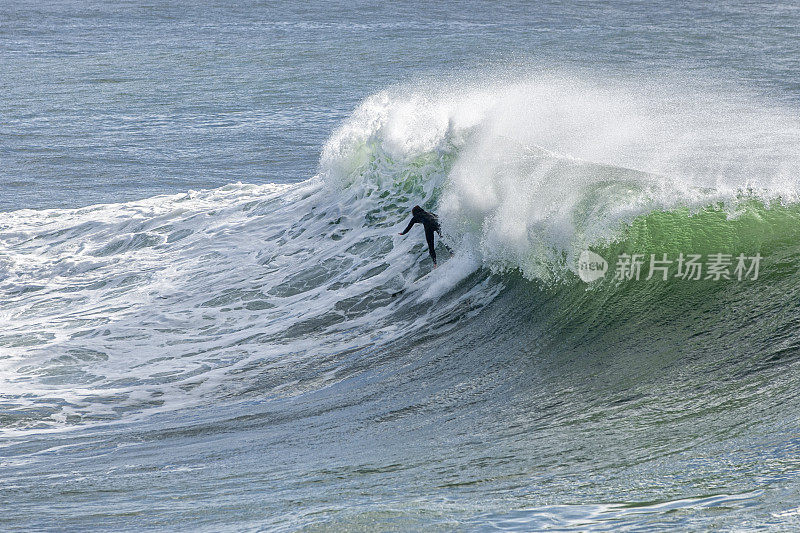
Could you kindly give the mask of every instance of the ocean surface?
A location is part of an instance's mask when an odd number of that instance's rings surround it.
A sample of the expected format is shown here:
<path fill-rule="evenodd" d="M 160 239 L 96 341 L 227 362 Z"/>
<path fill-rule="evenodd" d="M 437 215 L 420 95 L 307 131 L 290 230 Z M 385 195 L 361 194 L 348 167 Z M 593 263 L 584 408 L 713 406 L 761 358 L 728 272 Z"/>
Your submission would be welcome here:
<path fill-rule="evenodd" d="M 6 1 L 0 0 L 0 529 L 11 531 L 513 531 L 796 530 L 800 524 L 800 10 L 797 2 L 456 2 L 387 4 L 323 2 Z M 416 203 L 439 214 L 443 229 L 434 271 L 419 227 L 399 237 Z M 585 283 L 587 250 L 608 270 Z M 692 256 L 706 269 L 696 279 L 685 271 Z M 641 258 L 641 274 L 624 266 Z"/>

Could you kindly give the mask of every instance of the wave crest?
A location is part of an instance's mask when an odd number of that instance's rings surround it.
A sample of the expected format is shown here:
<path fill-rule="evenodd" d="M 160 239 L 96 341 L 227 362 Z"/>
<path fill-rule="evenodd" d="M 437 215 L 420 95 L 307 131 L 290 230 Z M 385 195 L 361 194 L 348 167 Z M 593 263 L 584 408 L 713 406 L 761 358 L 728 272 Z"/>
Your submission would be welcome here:
<path fill-rule="evenodd" d="M 690 215 L 720 204 L 732 218 L 743 195 L 769 202 L 795 203 L 798 199 L 797 177 L 800 173 L 800 141 L 794 134 L 800 127 L 795 113 L 763 102 L 741 90 L 711 93 L 682 79 L 644 85 L 608 80 L 583 81 L 571 77 L 528 75 L 458 85 L 438 83 L 389 89 L 367 99 L 327 142 L 321 161 L 321 175 L 333 190 L 356 197 L 374 196 L 378 199 L 369 210 L 385 211 L 398 218 L 415 203 L 438 211 L 449 245 L 475 253 L 479 263 L 493 270 L 519 269 L 526 277 L 553 280 L 571 268 L 582 249 L 625 238 L 626 228 L 648 213 L 685 209 Z"/>

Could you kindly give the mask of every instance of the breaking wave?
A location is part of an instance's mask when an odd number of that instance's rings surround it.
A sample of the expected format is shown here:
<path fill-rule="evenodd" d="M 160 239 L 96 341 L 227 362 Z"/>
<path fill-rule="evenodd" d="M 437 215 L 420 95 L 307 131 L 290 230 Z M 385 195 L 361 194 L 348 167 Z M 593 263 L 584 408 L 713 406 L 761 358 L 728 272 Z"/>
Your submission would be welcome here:
<path fill-rule="evenodd" d="M 600 287 L 583 285 L 574 272 L 579 253 L 589 248 L 610 259 L 618 253 L 761 253 L 770 290 L 797 291 L 799 142 L 797 115 L 741 92 L 721 98 L 702 91 L 676 93 L 662 87 L 531 75 L 456 86 L 432 83 L 388 89 L 367 99 L 325 144 L 317 177 L 292 185 L 230 185 L 223 188 L 71 210 L 20 210 L 0 214 L 0 402 L 4 403 L 0 425 L 8 434 L 130 420 L 154 412 L 219 402 L 300 396 L 378 368 L 408 343 L 464 336 L 463 325 L 486 312 L 484 342 L 496 341 L 494 314 L 524 329 L 529 305 L 552 330 L 540 341 L 563 352 L 583 342 L 594 342 L 636 313 L 649 312 L 665 320 L 686 314 L 683 302 L 704 298 L 752 301 L 767 286 L 704 283 L 622 284 L 608 280 Z M 443 266 L 420 279 L 432 269 L 421 238 L 397 235 L 414 203 L 437 212 L 444 226 Z M 785 337 L 761 337 L 772 352 L 785 354 Z"/>

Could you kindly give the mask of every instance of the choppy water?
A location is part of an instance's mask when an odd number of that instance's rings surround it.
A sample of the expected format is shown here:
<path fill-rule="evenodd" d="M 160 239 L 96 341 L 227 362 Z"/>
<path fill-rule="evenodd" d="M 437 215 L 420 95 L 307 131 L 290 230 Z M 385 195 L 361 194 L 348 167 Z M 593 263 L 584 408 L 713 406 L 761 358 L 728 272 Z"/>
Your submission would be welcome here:
<path fill-rule="evenodd" d="M 158 3 L 61 2 L 0 5 L 0 489 L 2 529 L 337 530 L 607 530 L 796 528 L 800 514 L 798 395 L 800 114 L 800 11 L 792 3 L 699 6 L 632 2 L 475 6 L 452 2 L 407 7 L 327 4 L 169 7 Z M 621 254 L 763 256 L 758 279 L 614 281 L 615 260 Z M 396 236 L 414 203 L 436 210 L 444 226 L 441 266 L 432 273 L 420 235 Z M 576 260 L 588 248 L 610 261 L 610 275 L 589 285 L 578 279 Z"/>

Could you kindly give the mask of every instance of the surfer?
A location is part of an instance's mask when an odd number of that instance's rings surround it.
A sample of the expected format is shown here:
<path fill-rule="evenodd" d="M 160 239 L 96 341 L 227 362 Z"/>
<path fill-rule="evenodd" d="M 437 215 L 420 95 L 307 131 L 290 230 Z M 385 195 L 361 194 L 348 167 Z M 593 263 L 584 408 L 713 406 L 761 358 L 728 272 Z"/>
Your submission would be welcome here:
<path fill-rule="evenodd" d="M 428 245 L 429 253 L 433 262 L 434 268 L 437 268 L 436 255 L 434 248 L 434 232 L 438 233 L 441 239 L 441 230 L 437 215 L 426 211 L 417 205 L 412 208 L 412 218 L 403 232 L 398 235 L 405 235 L 412 227 L 416 223 L 422 223 L 424 227 L 426 240 Z"/>

